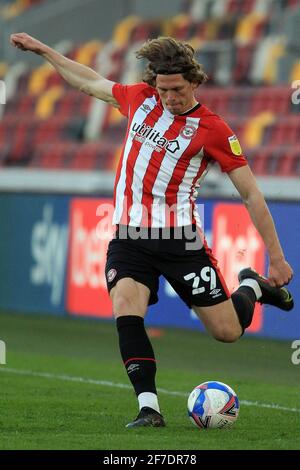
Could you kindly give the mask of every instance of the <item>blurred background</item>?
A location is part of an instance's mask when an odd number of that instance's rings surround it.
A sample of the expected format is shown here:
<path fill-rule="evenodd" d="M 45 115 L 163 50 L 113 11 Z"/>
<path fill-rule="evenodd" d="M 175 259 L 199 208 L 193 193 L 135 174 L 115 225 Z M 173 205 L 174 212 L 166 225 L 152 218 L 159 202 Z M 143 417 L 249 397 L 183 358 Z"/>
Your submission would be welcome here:
<path fill-rule="evenodd" d="M 249 333 L 270 338 L 291 339 L 300 338 L 300 320 L 298 316 L 300 247 L 299 229 L 300 219 L 300 0 L 129 0 L 50 0 L 0 0 L 0 77 L 1 82 L 0 131 L 0 310 L 7 312 L 71 315 L 107 319 L 112 319 L 111 304 L 105 289 L 104 269 L 107 245 L 112 232 L 112 227 L 94 229 L 101 219 L 96 213 L 99 204 L 111 203 L 114 177 L 126 128 L 126 119 L 115 109 L 68 86 L 50 65 L 34 54 L 21 52 L 9 45 L 10 33 L 25 31 L 50 45 L 68 57 L 91 67 L 111 80 L 126 83 L 139 82 L 144 64 L 136 60 L 134 53 L 145 40 L 161 35 L 174 37 L 188 42 L 195 48 L 197 57 L 209 76 L 208 83 L 199 88 L 197 98 L 227 121 L 239 138 L 244 152 L 270 207 L 287 258 L 295 270 L 295 277 L 291 285 L 297 306 L 288 316 L 274 309 L 258 307 Z M 249 265 L 267 274 L 267 258 L 264 247 L 236 193 L 226 176 L 215 167 L 208 175 L 199 195 L 199 205 L 203 204 L 206 236 L 215 253 L 230 289 L 236 287 L 239 268 Z M 198 322 L 180 301 L 168 283 L 162 280 L 160 288 L 160 303 L 150 309 L 148 324 L 152 326 L 176 326 L 202 329 Z"/>

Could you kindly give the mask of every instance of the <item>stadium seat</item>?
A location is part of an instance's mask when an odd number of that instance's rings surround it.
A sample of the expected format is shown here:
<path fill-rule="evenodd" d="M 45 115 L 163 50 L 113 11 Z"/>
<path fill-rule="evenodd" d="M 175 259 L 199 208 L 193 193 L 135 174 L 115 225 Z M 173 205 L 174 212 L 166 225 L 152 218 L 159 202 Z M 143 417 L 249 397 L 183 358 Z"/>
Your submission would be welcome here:
<path fill-rule="evenodd" d="M 69 57 L 99 70 L 100 74 L 114 81 L 132 83 L 141 71 L 139 65 L 133 66 L 134 52 L 144 40 L 161 35 L 173 35 L 190 42 L 195 48 L 197 56 L 210 77 L 209 82 L 198 90 L 198 100 L 225 119 L 239 137 L 245 154 L 249 156 L 249 161 L 259 174 L 297 172 L 299 168 L 299 152 L 292 149 L 299 147 L 299 120 L 300 106 L 292 102 L 289 80 L 297 78 L 299 58 L 289 45 L 298 43 L 298 35 L 295 26 L 299 8 L 298 1 L 290 0 L 275 3 L 271 1 L 263 2 L 252 0 L 191 0 L 184 2 L 180 15 L 162 20 L 144 20 L 135 15 L 123 18 L 113 31 L 111 40 L 104 43 L 92 38 L 88 41 L 75 44 L 59 45 Z M 0 141 L 11 140 L 12 146 L 1 144 L 0 155 L 1 165 L 21 165 L 86 169 L 91 168 L 115 168 L 115 163 L 126 128 L 126 119 L 117 111 L 70 87 L 48 64 L 43 63 L 30 71 L 22 64 L 14 64 L 7 69 L 9 95 L 0 124 Z M 97 143 L 84 142 L 84 138 L 97 139 Z M 261 116 L 275 116 L 276 119 L 264 120 Z"/>
<path fill-rule="evenodd" d="M 291 145 L 295 145 L 300 143 L 300 117 L 292 115 L 282 119 L 278 122 L 277 126 L 274 131 L 274 136 L 270 137 L 280 144 L 286 145 L 287 144 Z"/>
<path fill-rule="evenodd" d="M 280 115 L 285 115 L 289 113 L 291 96 L 291 89 L 288 87 L 273 86 L 275 87 L 262 87 L 257 89 L 251 101 L 250 110 L 249 108 L 250 114 L 255 115 L 263 111 L 271 111 Z"/>

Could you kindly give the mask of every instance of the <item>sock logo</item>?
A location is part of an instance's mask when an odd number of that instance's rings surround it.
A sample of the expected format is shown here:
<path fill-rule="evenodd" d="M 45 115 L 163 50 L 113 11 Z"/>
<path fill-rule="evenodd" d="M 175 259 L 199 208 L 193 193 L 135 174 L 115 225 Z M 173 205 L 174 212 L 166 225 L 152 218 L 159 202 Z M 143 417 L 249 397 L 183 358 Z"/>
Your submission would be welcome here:
<path fill-rule="evenodd" d="M 117 273 L 116 269 L 110 269 L 107 274 L 107 278 L 108 282 L 112 282 L 115 277 Z"/>
<path fill-rule="evenodd" d="M 127 368 L 127 373 L 129 374 L 139 369 L 140 367 L 140 365 L 136 363 L 132 364 Z"/>

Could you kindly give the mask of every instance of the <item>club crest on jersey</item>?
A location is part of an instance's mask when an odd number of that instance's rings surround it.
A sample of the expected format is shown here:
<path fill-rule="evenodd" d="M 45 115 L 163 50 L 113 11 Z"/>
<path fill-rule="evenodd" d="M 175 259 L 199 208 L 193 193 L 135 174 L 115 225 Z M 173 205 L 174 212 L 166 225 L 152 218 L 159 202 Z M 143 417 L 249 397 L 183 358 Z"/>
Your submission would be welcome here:
<path fill-rule="evenodd" d="M 183 126 L 180 131 L 180 136 L 186 139 L 192 139 L 195 137 L 197 130 L 197 128 L 192 125 L 188 124 L 184 126 Z"/>
<path fill-rule="evenodd" d="M 236 136 L 237 135 L 233 135 L 229 137 L 228 136 L 228 140 L 230 145 L 231 150 L 233 154 L 238 156 L 242 154 L 242 150 L 238 139 Z"/>

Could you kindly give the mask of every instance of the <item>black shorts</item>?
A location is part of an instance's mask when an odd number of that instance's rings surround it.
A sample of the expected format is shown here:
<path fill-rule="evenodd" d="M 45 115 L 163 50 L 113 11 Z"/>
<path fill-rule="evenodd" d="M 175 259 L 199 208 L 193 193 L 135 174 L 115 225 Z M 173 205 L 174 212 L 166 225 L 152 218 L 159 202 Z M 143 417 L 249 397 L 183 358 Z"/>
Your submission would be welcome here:
<path fill-rule="evenodd" d="M 119 226 L 114 238 L 109 244 L 105 271 L 108 290 L 112 289 L 120 279 L 127 277 L 131 278 L 141 283 L 150 289 L 149 305 L 154 304 L 158 301 L 159 278 L 162 274 L 189 308 L 193 305 L 198 306 L 211 306 L 227 300 L 230 296 L 225 282 L 220 272 L 215 259 L 198 229 L 194 226 L 165 229 L 142 229 L 131 227 Z"/>

